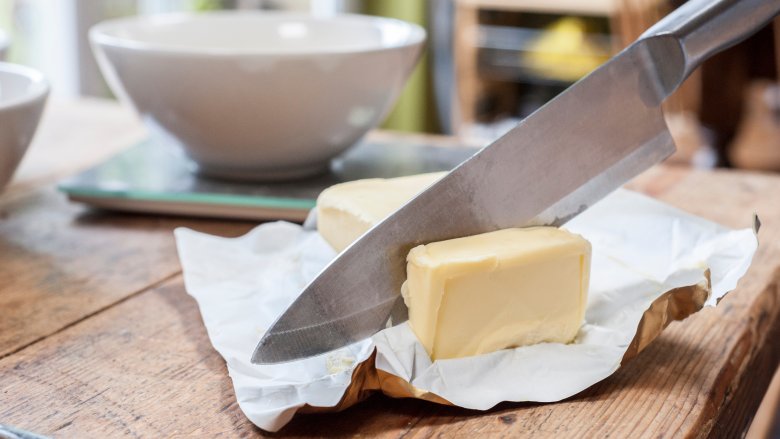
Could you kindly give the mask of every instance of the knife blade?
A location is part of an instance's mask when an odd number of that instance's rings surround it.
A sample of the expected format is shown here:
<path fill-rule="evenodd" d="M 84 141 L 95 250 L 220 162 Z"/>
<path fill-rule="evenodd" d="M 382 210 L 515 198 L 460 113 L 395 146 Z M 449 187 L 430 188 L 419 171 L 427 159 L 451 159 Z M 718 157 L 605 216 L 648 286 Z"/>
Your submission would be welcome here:
<path fill-rule="evenodd" d="M 405 278 L 405 256 L 416 245 L 513 227 L 563 224 L 618 187 L 676 150 L 662 114 L 661 103 L 707 57 L 746 38 L 780 11 L 780 0 L 691 0 L 650 29 L 640 39 L 532 114 L 501 138 L 487 146 L 363 235 L 328 265 L 263 336 L 253 354 L 252 362 L 264 364 L 283 362 L 324 353 L 364 339 L 385 327 L 392 312 L 394 325 L 405 318 L 405 309 L 400 299 L 400 287 Z"/>

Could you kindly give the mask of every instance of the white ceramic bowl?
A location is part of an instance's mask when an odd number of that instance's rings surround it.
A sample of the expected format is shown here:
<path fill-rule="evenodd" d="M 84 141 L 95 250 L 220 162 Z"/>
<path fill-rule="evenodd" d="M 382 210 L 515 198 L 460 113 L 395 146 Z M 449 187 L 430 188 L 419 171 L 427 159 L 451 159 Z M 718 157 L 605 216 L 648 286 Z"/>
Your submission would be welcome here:
<path fill-rule="evenodd" d="M 91 29 L 90 36 L 94 51 L 105 77 L 116 94 L 130 101 L 145 121 L 157 132 L 178 142 L 205 174 L 231 178 L 258 179 L 287 179 L 313 174 L 326 169 L 330 159 L 342 152 L 382 120 L 399 94 L 418 59 L 425 39 L 425 31 L 419 26 L 397 20 L 355 15 L 323 17 L 284 13 L 254 12 L 219 12 L 203 14 L 182 14 L 127 18 L 100 23 Z"/>
<path fill-rule="evenodd" d="M 13 64 L 0 62 L 0 191 L 11 178 L 31 141 L 39 121 L 44 104 L 48 95 L 49 87 L 42 74 L 31 68 Z"/>

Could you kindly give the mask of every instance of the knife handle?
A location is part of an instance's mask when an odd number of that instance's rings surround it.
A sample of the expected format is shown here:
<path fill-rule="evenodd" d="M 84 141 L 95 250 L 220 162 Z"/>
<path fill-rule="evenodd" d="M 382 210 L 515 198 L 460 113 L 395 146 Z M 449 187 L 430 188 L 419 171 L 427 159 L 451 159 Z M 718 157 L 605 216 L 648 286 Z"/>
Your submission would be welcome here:
<path fill-rule="evenodd" d="M 705 60 L 711 56 L 742 41 L 757 31 L 773 19 L 780 11 L 780 0 L 689 0 L 650 28 L 639 38 L 644 40 L 648 53 L 658 70 L 659 84 L 667 97 Z"/>

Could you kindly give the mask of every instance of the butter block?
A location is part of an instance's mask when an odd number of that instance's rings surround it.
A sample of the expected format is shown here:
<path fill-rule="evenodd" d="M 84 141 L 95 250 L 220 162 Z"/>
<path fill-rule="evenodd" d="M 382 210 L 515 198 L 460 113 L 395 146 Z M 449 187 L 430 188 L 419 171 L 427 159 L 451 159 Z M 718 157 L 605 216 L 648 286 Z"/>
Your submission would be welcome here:
<path fill-rule="evenodd" d="M 318 232 L 339 253 L 368 230 L 398 209 L 415 196 L 446 174 L 446 171 L 387 179 L 366 179 L 343 183 L 332 186 L 321 193 L 316 203 Z"/>
<path fill-rule="evenodd" d="M 401 289 L 409 311 L 409 324 L 433 360 L 471 356 L 508 348 L 546 342 L 569 343 L 574 339 L 584 318 L 589 283 L 591 248 L 590 243 L 580 236 L 554 227 L 533 227 L 518 229 L 509 229 L 417 246 L 410 251 L 407 258 L 407 280 Z"/>

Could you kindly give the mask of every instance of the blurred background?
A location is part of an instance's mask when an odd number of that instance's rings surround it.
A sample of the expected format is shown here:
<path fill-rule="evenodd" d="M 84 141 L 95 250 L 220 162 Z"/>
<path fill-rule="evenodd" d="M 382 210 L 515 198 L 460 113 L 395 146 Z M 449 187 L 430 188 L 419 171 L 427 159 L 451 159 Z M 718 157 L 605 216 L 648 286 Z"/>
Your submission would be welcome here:
<path fill-rule="evenodd" d="M 0 0 L 0 28 L 12 38 L 7 60 L 39 68 L 51 81 L 54 98 L 112 97 L 96 65 L 86 37 L 89 27 L 100 20 L 128 15 L 227 9 L 255 9 L 290 10 L 323 14 L 350 12 L 389 16 L 422 24 L 429 32 L 429 49 L 383 127 L 392 130 L 456 135 L 463 143 L 486 144 L 499 136 L 524 117 L 629 44 L 661 17 L 684 2 L 680 0 L 55 0 Z M 778 21 L 748 40 L 708 61 L 666 104 L 667 119 L 680 151 L 670 160 L 679 165 L 701 167 L 724 166 L 780 172 L 780 92 L 777 85 L 778 63 Z"/>

